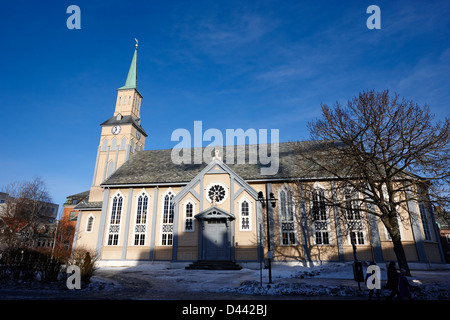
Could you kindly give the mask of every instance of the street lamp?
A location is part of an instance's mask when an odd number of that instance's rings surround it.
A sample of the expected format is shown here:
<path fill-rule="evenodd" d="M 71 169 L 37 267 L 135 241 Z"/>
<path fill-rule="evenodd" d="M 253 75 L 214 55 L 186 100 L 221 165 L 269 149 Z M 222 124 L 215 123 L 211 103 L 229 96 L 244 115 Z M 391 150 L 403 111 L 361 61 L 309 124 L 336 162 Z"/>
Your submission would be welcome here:
<path fill-rule="evenodd" d="M 258 198 L 257 200 L 262 203 L 263 207 L 266 207 L 267 225 L 267 236 L 268 256 L 268 260 L 269 280 L 269 284 L 272 284 L 271 265 L 272 254 L 270 246 L 270 238 L 269 217 L 269 201 L 271 204 L 272 208 L 276 208 L 276 201 L 279 200 L 275 198 L 273 193 L 271 192 L 269 196 L 269 198 L 264 198 L 263 192 L 261 190 L 258 194 Z"/>

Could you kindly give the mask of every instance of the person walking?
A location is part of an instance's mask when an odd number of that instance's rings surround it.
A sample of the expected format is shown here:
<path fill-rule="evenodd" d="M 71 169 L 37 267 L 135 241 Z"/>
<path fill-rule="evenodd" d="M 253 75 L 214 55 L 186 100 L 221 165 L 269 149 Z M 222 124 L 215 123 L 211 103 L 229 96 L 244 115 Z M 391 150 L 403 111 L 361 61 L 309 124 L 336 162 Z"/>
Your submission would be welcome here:
<path fill-rule="evenodd" d="M 387 274 L 387 281 L 386 288 L 391 291 L 391 292 L 387 299 L 390 300 L 395 296 L 399 297 L 399 287 L 398 274 L 395 266 L 395 262 L 390 262 L 388 267 Z"/>
<path fill-rule="evenodd" d="M 398 280 L 399 286 L 399 296 L 398 294 L 399 299 L 406 298 L 407 298 L 410 300 L 411 300 L 411 296 L 410 285 L 407 279 L 406 274 L 406 270 L 402 269 L 401 268 Z"/>

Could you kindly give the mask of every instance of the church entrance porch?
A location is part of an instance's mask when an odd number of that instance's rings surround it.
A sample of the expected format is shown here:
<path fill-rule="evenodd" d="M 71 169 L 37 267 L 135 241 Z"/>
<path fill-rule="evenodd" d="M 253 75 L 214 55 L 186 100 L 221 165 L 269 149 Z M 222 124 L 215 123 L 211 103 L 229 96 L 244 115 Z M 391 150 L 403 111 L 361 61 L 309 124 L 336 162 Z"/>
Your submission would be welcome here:
<path fill-rule="evenodd" d="M 200 221 L 199 248 L 199 260 L 189 265 L 186 269 L 219 270 L 238 270 L 243 268 L 234 262 L 234 216 L 231 214 L 213 205 L 212 207 L 194 216 Z"/>
<path fill-rule="evenodd" d="M 213 206 L 196 215 L 195 218 L 199 220 L 200 228 L 199 236 L 198 257 L 200 261 L 204 260 L 211 261 L 234 261 L 234 245 L 233 241 L 234 237 L 234 216 L 228 212 L 215 206 Z"/>

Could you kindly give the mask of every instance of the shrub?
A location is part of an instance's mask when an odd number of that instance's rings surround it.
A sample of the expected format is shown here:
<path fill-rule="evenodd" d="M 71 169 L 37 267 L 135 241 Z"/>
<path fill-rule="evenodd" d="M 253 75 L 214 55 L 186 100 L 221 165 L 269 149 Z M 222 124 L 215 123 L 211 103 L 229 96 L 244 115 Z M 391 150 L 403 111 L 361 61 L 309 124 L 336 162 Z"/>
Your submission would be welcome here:
<path fill-rule="evenodd" d="M 98 260 L 98 256 L 94 250 L 90 250 L 86 248 L 80 247 L 72 251 L 72 256 L 68 259 L 67 266 L 71 265 L 75 265 L 80 268 L 82 284 L 86 285 L 90 283 L 90 279 L 97 268 L 95 265 L 97 260 Z"/>
<path fill-rule="evenodd" d="M 51 250 L 39 250 L 24 248 L 15 248 L 3 251 L 0 255 L 0 279 L 7 280 L 26 280 L 31 281 L 39 279 L 44 282 L 56 281 L 60 272 L 63 261 L 57 257 L 53 256 Z"/>

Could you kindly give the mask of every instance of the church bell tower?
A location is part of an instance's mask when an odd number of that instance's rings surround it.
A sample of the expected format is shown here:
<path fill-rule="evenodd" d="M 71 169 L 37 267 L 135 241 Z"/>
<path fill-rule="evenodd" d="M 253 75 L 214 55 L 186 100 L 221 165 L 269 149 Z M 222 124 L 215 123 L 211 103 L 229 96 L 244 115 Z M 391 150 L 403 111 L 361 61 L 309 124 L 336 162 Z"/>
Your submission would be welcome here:
<path fill-rule="evenodd" d="M 137 69 L 137 50 L 138 44 L 136 39 L 136 48 L 131 63 L 126 80 L 125 85 L 117 89 L 117 95 L 115 109 L 113 116 L 101 124 L 102 130 L 97 155 L 91 190 L 90 201 L 101 201 L 101 190 L 100 185 L 117 169 L 135 153 L 144 150 L 146 134 L 140 123 L 140 111 L 142 96 L 138 90 Z"/>

